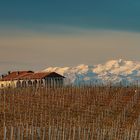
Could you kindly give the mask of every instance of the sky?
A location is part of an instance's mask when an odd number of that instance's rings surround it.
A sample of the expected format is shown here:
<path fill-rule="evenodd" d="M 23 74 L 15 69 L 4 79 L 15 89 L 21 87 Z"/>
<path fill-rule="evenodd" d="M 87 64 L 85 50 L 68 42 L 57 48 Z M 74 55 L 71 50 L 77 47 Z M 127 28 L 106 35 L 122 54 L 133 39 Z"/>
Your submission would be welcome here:
<path fill-rule="evenodd" d="M 139 53 L 140 49 L 140 0 L 68 0 L 26 0 L 22 1 L 16 0 L 1 0 L 0 3 L 0 74 L 12 70 L 40 70 L 52 66 L 75 66 L 79 64 L 86 64 L 91 65 L 99 63 L 103 63 L 111 59 L 120 59 L 140 61 Z"/>

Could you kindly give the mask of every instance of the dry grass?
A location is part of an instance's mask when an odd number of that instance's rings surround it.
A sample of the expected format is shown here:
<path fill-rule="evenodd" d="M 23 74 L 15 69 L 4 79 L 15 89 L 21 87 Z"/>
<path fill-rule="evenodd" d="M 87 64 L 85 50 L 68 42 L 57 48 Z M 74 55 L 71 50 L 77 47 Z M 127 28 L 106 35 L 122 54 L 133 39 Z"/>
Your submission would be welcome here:
<path fill-rule="evenodd" d="M 79 128 L 83 129 L 87 128 L 89 130 L 105 130 L 103 129 L 109 130 L 116 129 L 117 134 L 122 134 L 123 136 L 125 131 L 132 130 L 140 130 L 140 89 L 137 87 L 107 87 L 109 86 L 103 87 L 94 87 L 90 86 L 88 87 L 66 87 L 53 89 L 49 88 L 42 88 L 36 89 L 32 88 L 24 89 L 5 89 L 0 91 L 0 129 L 1 133 L 0 140 L 3 136 L 3 130 L 4 124 L 8 128 L 12 126 L 19 126 L 26 127 L 28 123 L 28 127 L 38 127 L 42 128 L 44 127 L 48 128 L 50 126 L 55 128 L 60 127 L 65 127 L 65 129 L 75 128 Z"/>

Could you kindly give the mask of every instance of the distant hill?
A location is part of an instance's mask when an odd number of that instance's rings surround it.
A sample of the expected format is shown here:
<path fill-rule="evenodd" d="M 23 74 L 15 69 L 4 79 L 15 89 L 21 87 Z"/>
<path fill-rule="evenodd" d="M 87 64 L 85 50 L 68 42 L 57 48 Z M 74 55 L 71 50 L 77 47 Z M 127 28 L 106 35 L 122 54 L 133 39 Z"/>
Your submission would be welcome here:
<path fill-rule="evenodd" d="M 103 64 L 93 65 L 91 66 L 83 64 L 79 65 L 75 67 L 51 67 L 47 68 L 44 70 L 42 71 L 54 71 L 66 77 L 66 81 L 65 79 L 66 84 L 91 84 L 89 83 L 95 84 L 99 84 L 104 83 L 102 84 L 107 84 L 111 83 L 117 85 L 115 84 L 120 84 L 120 83 L 124 85 L 128 85 L 132 83 L 135 84 L 139 81 L 140 81 L 140 62 L 132 61 L 128 61 L 120 59 L 118 60 L 110 60 Z"/>

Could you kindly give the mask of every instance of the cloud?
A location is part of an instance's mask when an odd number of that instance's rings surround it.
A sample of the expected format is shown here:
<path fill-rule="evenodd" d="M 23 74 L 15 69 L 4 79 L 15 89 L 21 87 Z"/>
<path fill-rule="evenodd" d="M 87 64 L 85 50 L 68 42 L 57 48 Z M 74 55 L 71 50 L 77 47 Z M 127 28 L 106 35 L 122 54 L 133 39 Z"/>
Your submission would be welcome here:
<path fill-rule="evenodd" d="M 17 68 L 21 64 L 23 68 L 29 68 L 31 65 L 31 68 L 38 69 L 48 66 L 53 66 L 76 65 L 81 63 L 92 64 L 97 63 L 101 63 L 109 59 L 116 59 L 120 58 L 136 60 L 140 60 L 139 55 L 140 49 L 139 45 L 140 45 L 140 33 L 130 32 L 117 31 L 107 30 L 88 30 L 77 28 L 70 27 L 54 26 L 57 31 L 53 30 L 44 29 L 44 31 L 31 30 L 7 29 L 0 32 L 0 59 L 2 63 L 0 65 L 17 64 Z"/>

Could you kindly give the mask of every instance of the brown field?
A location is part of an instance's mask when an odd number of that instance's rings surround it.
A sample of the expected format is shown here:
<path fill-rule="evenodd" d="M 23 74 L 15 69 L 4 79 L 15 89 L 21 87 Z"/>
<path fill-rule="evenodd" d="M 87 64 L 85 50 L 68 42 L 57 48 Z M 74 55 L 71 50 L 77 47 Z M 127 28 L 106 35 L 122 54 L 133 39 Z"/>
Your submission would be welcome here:
<path fill-rule="evenodd" d="M 82 87 L 74 87 L 52 88 L 42 88 L 34 89 L 36 88 L 18 89 L 6 89 L 0 90 L 0 139 L 9 140 L 18 140 L 22 139 L 35 140 L 87 140 L 140 140 L 140 88 L 136 87 L 112 87 L 106 86 L 104 87 L 84 86 Z"/>

